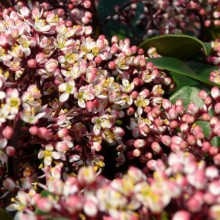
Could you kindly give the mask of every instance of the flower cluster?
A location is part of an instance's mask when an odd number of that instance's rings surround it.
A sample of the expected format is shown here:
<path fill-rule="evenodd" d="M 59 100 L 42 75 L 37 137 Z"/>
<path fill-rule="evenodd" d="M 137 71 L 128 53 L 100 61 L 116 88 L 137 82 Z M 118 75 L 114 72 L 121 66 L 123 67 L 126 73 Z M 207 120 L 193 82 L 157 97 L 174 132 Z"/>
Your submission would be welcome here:
<path fill-rule="evenodd" d="M 151 63 L 147 64 L 143 50 L 131 45 L 128 39 L 119 41 L 117 37 L 113 37 L 111 43 L 102 35 L 95 40 L 91 37 L 92 27 L 78 25 L 70 26 L 64 21 L 62 15 L 42 6 L 30 8 L 21 4 L 17 7 L 3 10 L 0 33 L 0 46 L 1 56 L 0 60 L 1 72 L 0 96 L 1 100 L 0 114 L 1 138 L 0 159 L 6 172 L 2 174 L 3 179 L 7 177 L 6 166 L 8 156 L 12 157 L 15 155 L 18 171 L 9 169 L 9 173 L 18 177 L 27 176 L 36 178 L 39 173 L 36 167 L 32 167 L 30 172 L 26 172 L 26 168 L 22 164 L 24 152 L 28 152 L 28 157 L 36 157 L 37 150 L 38 163 L 39 167 L 49 167 L 62 160 L 68 173 L 76 172 L 81 165 L 93 165 L 98 170 L 104 166 L 104 159 L 101 152 L 104 142 L 119 148 L 118 163 L 123 165 L 122 156 L 126 149 L 123 139 L 125 132 L 120 125 L 125 118 L 125 123 L 131 116 L 135 120 L 141 120 L 147 106 L 156 106 L 161 104 L 164 88 L 168 89 L 173 87 L 171 79 Z"/>
<path fill-rule="evenodd" d="M 115 7 L 115 14 L 107 18 L 108 20 L 113 19 L 119 21 L 123 24 L 132 25 L 131 18 L 136 18 L 135 23 L 142 28 L 145 29 L 143 36 L 143 38 L 149 37 L 162 34 L 187 33 L 192 33 L 196 36 L 203 35 L 204 28 L 207 28 L 213 26 L 220 27 L 220 14 L 219 7 L 220 5 L 218 0 L 202 1 L 180 0 L 158 0 L 154 1 L 136 0 L 125 4 L 125 5 Z M 141 12 L 140 7 L 144 9 Z M 136 19 L 137 15 L 139 17 Z"/>
<path fill-rule="evenodd" d="M 211 42 L 211 49 L 212 47 L 211 55 L 207 57 L 207 61 L 215 65 L 219 66 L 220 62 L 220 41 L 218 38 L 216 39 L 215 40 Z M 220 72 L 219 67 L 217 70 L 216 68 L 212 71 L 211 71 L 209 80 L 218 84 L 220 84 Z"/>
<path fill-rule="evenodd" d="M 69 219 L 149 219 L 154 218 L 161 219 L 167 216 L 172 220 L 196 218 L 219 219 L 219 177 L 220 155 L 219 149 L 220 125 L 220 89 L 214 86 L 209 93 L 203 90 L 198 93 L 199 105 L 190 102 L 186 107 L 180 98 L 173 103 L 164 97 L 165 91 L 171 91 L 175 86 L 169 74 L 147 61 L 151 57 L 160 57 L 155 48 L 150 48 L 146 56 L 144 50 L 130 44 L 130 39 L 119 40 L 115 35 L 109 41 L 103 34 L 93 39 L 91 26 L 82 25 L 90 22 L 92 17 L 88 14 L 92 3 L 88 0 L 73 0 L 49 2 L 16 1 L 16 7 L 3 8 L 0 18 L 0 196 L 11 200 L 11 204 L 0 204 L 10 211 L 16 211 L 15 219 L 47 219 L 59 217 L 65 217 Z M 211 6 L 218 4 L 214 1 L 210 1 Z M 189 7 L 198 7 L 190 2 Z M 162 4 L 159 0 L 158 7 Z"/>
<path fill-rule="evenodd" d="M 6 2 L 0 2 L 0 7 L 2 3 L 2 5 L 7 7 L 9 2 L 11 6 L 15 6 L 16 9 L 19 9 L 24 6 L 27 5 L 31 8 L 37 7 L 41 7 L 45 10 L 52 10 L 58 15 L 64 17 L 67 25 L 70 26 L 74 24 L 88 24 L 92 22 L 92 18 L 93 16 L 91 12 L 92 12 L 92 2 L 89 0 L 55 0 L 51 1 L 51 0 L 47 1 L 43 1 L 41 0 L 37 1 L 21 0 L 9 0 Z"/>
<path fill-rule="evenodd" d="M 153 216 L 162 218 L 164 210 L 169 211 L 169 215 L 173 220 L 180 219 L 200 218 L 219 219 L 219 211 L 220 207 L 219 200 L 220 191 L 219 172 L 218 168 L 212 165 L 208 167 L 204 161 L 196 161 L 195 157 L 190 153 L 185 153 L 179 152 L 170 154 L 166 162 L 160 159 L 155 161 L 155 170 L 152 176 L 147 177 L 138 169 L 134 167 L 130 167 L 125 175 L 112 181 L 107 180 L 102 176 L 97 175 L 92 167 L 84 167 L 80 169 L 78 175 L 65 178 L 65 182 L 61 180 L 62 176 L 62 168 L 63 164 L 59 164 L 45 172 L 47 182 L 46 186 L 40 185 L 45 189 L 40 193 L 33 189 L 29 189 L 28 191 L 20 190 L 15 198 L 11 198 L 13 202 L 7 209 L 11 211 L 18 210 L 14 219 L 47 219 L 61 216 L 71 219 L 76 219 L 79 217 L 101 219 L 148 219 Z"/>

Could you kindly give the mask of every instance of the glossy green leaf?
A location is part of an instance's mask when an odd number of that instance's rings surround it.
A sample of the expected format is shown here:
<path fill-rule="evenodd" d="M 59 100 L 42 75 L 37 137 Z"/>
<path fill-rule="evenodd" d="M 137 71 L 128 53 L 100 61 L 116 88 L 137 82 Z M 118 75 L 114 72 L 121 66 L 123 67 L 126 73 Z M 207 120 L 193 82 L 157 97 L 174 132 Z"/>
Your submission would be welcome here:
<path fill-rule="evenodd" d="M 188 66 L 182 61 L 178 59 L 170 57 L 161 57 L 159 58 L 151 58 L 147 59 L 147 62 L 151 62 L 159 68 L 161 69 L 170 71 L 171 73 L 180 75 L 186 77 L 186 81 L 188 78 L 198 82 L 206 87 L 210 88 L 214 86 L 216 86 L 220 88 L 220 85 L 213 83 L 203 77 L 198 75 Z"/>
<path fill-rule="evenodd" d="M 13 220 L 13 217 L 6 211 L 2 209 L 0 209 L 0 219 L 3 220 Z"/>
<path fill-rule="evenodd" d="M 208 81 L 209 81 L 210 74 L 213 70 L 217 70 L 218 68 L 219 67 L 215 66 L 205 63 L 199 62 L 189 61 L 184 63 L 189 66 L 194 72 L 195 73 L 201 77 L 202 77 Z M 177 88 L 179 88 L 185 86 L 190 86 L 201 87 L 201 84 L 197 81 L 189 78 L 185 79 L 187 78 L 184 76 L 178 75 L 180 74 L 171 73 L 171 75 L 177 86 Z"/>
<path fill-rule="evenodd" d="M 200 90 L 197 88 L 195 87 L 185 86 L 175 92 L 170 98 L 170 100 L 173 104 L 174 103 L 179 99 L 185 100 L 184 101 L 184 107 L 187 108 L 188 104 L 192 102 L 194 102 L 198 107 L 202 107 L 204 104 L 202 100 L 198 97 L 198 94 Z"/>
<path fill-rule="evenodd" d="M 145 40 L 139 47 L 144 49 L 146 50 L 150 48 L 151 47 L 156 47 L 158 53 L 162 55 L 162 56 L 177 57 L 175 58 L 185 59 L 195 54 L 200 51 L 203 51 L 205 55 L 209 55 L 210 51 L 211 51 L 211 47 L 210 43 L 205 43 L 194 37 L 187 35 L 164 35 Z"/>
<path fill-rule="evenodd" d="M 205 121 L 197 121 L 196 124 L 200 126 L 202 129 L 206 138 L 209 138 L 210 136 L 210 131 L 211 131 L 210 127 L 210 123 Z M 217 146 L 215 147 L 219 146 L 220 142 L 220 141 L 219 137 L 215 136 L 217 137 L 212 138 L 211 142 L 212 146 Z"/>
<path fill-rule="evenodd" d="M 205 78 L 206 76 L 208 80 L 208 76 L 210 71 L 215 69 L 219 67 L 215 66 L 213 66 L 213 65 L 201 62 L 195 61 L 189 61 L 185 62 L 186 64 L 187 65 L 197 74 L 201 75 L 202 74 Z M 206 75 L 201 73 L 205 72 L 204 71 L 208 72 L 207 73 Z"/>
<path fill-rule="evenodd" d="M 126 5 L 130 5 L 130 0 L 99 0 L 99 3 L 97 9 L 99 19 L 102 25 L 102 30 L 105 35 L 109 38 L 110 38 L 114 35 L 118 35 L 119 39 L 129 38 L 133 44 L 137 44 L 137 42 L 140 43 L 141 35 L 143 34 L 143 30 L 142 28 L 140 29 L 136 24 L 136 22 L 138 18 L 144 11 L 144 7 L 143 2 L 139 1 L 137 4 L 136 15 L 129 20 L 129 25 L 124 24 L 120 22 L 117 20 L 113 19 L 114 15 L 117 16 L 117 13 L 115 13 L 115 7 L 116 5 L 123 8 L 126 8 Z"/>

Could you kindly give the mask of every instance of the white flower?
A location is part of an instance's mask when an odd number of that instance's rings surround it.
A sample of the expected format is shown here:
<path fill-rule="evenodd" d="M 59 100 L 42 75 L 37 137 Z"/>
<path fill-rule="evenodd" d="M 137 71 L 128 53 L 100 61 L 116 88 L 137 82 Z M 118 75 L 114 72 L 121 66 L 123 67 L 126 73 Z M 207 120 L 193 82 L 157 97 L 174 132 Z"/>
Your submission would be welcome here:
<path fill-rule="evenodd" d="M 101 130 L 102 129 L 111 128 L 112 124 L 110 120 L 111 116 L 107 115 L 104 115 L 100 117 L 96 117 L 92 118 L 92 122 L 95 124 L 93 128 L 93 131 L 95 135 L 99 135 L 99 134 Z"/>
<path fill-rule="evenodd" d="M 134 83 L 133 82 L 131 83 L 126 79 L 122 79 L 122 82 L 123 86 L 121 86 L 122 91 L 127 92 L 125 93 L 130 93 L 134 88 Z"/>
<path fill-rule="evenodd" d="M 59 91 L 62 92 L 63 92 L 59 98 L 60 102 L 64 102 L 68 100 L 70 94 L 74 94 L 72 93 L 76 92 L 75 83 L 75 81 L 71 80 L 73 81 L 66 82 L 59 85 Z"/>
<path fill-rule="evenodd" d="M 53 152 L 54 148 L 51 144 L 47 144 L 49 145 L 46 145 L 45 150 L 41 150 L 38 155 L 39 160 L 40 159 L 44 158 L 44 162 L 45 166 L 50 166 L 52 162 L 53 159 L 60 159 L 60 154 L 58 152 L 54 151 Z"/>

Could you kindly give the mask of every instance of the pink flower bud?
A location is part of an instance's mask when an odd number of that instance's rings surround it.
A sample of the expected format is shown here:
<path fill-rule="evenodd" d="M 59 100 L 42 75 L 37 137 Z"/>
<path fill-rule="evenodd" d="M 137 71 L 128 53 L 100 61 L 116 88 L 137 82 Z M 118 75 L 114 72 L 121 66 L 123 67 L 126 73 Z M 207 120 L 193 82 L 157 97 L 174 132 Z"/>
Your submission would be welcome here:
<path fill-rule="evenodd" d="M 201 90 L 198 95 L 199 97 L 200 98 L 204 100 L 208 95 L 208 94 L 205 90 Z"/>
<path fill-rule="evenodd" d="M 172 120 L 177 118 L 178 114 L 175 109 L 172 108 L 168 110 L 168 117 Z"/>
<path fill-rule="evenodd" d="M 61 8 L 60 7 L 57 11 L 57 15 L 60 17 L 64 15 L 65 13 L 65 11 Z"/>
<path fill-rule="evenodd" d="M 185 113 L 185 109 L 184 106 L 180 105 L 177 105 L 175 109 L 178 114 L 179 115 L 183 115 Z"/>
<path fill-rule="evenodd" d="M 203 197 L 204 202 L 209 205 L 210 205 L 214 204 L 216 199 L 214 195 L 209 192 L 205 192 L 204 196 Z"/>
<path fill-rule="evenodd" d="M 89 18 L 84 16 L 81 20 L 82 20 L 82 23 L 86 25 L 87 24 L 91 21 L 90 20 Z"/>
<path fill-rule="evenodd" d="M 211 117 L 208 113 L 203 113 L 202 115 L 202 119 L 205 121 L 210 121 Z"/>
<path fill-rule="evenodd" d="M 11 191 L 13 191 L 16 187 L 16 185 L 14 181 L 10 178 L 6 178 L 4 182 L 3 180 L 3 187 L 8 190 Z"/>
<path fill-rule="evenodd" d="M 44 212 L 50 212 L 50 209 L 51 211 L 53 205 L 52 204 L 51 200 L 47 199 L 49 198 L 43 197 L 45 198 L 39 198 L 36 203 L 38 209 L 39 209 Z"/>
<path fill-rule="evenodd" d="M 115 127 L 114 129 L 113 127 L 113 132 L 116 137 L 123 137 L 125 133 L 123 129 L 120 127 Z"/>
<path fill-rule="evenodd" d="M 177 152 L 180 151 L 180 148 L 179 144 L 171 143 L 170 147 L 173 152 Z"/>
<path fill-rule="evenodd" d="M 102 62 L 102 58 L 98 56 L 97 57 L 96 56 L 94 60 L 96 64 L 100 64 Z"/>
<path fill-rule="evenodd" d="M 220 97 L 220 89 L 216 87 L 213 87 L 211 90 L 211 95 L 213 99 L 218 99 L 216 98 Z"/>
<path fill-rule="evenodd" d="M 151 170 L 155 170 L 157 167 L 157 161 L 155 160 L 151 160 L 147 162 L 146 166 Z"/>
<path fill-rule="evenodd" d="M 139 55 L 143 55 L 144 53 L 144 51 L 141 47 L 139 50 L 138 48 L 138 53 Z M 153 63 L 152 62 L 148 62 L 147 65 L 149 66 L 153 66 Z M 148 68 L 149 68 L 149 67 L 148 66 Z"/>
<path fill-rule="evenodd" d="M 214 164 L 219 166 L 220 164 L 220 153 L 216 155 L 215 155 L 213 159 L 214 159 Z"/>
<path fill-rule="evenodd" d="M 3 47 L 7 46 L 7 45 L 9 42 L 9 37 L 7 35 L 3 34 L 1 34 L 0 37 L 0 46 L 4 46 Z"/>
<path fill-rule="evenodd" d="M 11 146 L 7 146 L 6 149 L 6 153 L 9 157 L 13 157 L 15 154 L 15 148 Z"/>
<path fill-rule="evenodd" d="M 47 60 L 47 59 L 44 53 L 39 53 L 36 55 L 36 59 L 35 59 L 37 63 L 42 64 L 46 62 Z"/>
<path fill-rule="evenodd" d="M 113 70 L 114 69 L 116 68 L 116 65 L 114 61 L 110 61 L 108 64 L 109 69 Z"/>
<path fill-rule="evenodd" d="M 214 146 L 212 146 L 211 148 L 210 146 L 209 153 L 212 157 L 213 156 L 217 155 L 219 151 L 219 148 Z"/>
<path fill-rule="evenodd" d="M 56 69 L 58 65 L 58 61 L 54 59 L 50 59 L 46 62 L 45 67 L 45 68 L 47 72 L 52 72 L 56 70 L 54 69 Z"/>
<path fill-rule="evenodd" d="M 171 103 L 168 99 L 163 99 L 162 101 L 162 105 L 165 110 L 169 110 L 167 109 L 171 108 L 172 104 Z"/>
<path fill-rule="evenodd" d="M 83 209 L 86 215 L 92 218 L 93 217 L 95 217 L 97 215 L 98 211 L 97 205 L 92 200 L 88 200 L 84 203 L 83 208 Z"/>
<path fill-rule="evenodd" d="M 214 111 L 216 114 L 220 114 L 220 102 L 219 102 L 217 103 L 216 103 L 214 107 Z"/>
<path fill-rule="evenodd" d="M 36 68 L 37 64 L 36 60 L 35 59 L 31 59 L 27 61 L 27 64 L 30 69 L 32 69 Z"/>
<path fill-rule="evenodd" d="M 211 127 L 215 127 L 218 122 L 218 126 L 217 131 L 220 127 L 219 121 L 217 117 L 212 117 L 210 121 L 210 125 Z"/>
<path fill-rule="evenodd" d="M 208 106 L 212 104 L 212 100 L 210 96 L 207 96 L 204 101 L 205 105 L 207 105 Z"/>
<path fill-rule="evenodd" d="M 206 168 L 205 174 L 208 179 L 213 179 L 218 177 L 219 173 L 218 169 L 214 166 L 210 166 Z"/>
<path fill-rule="evenodd" d="M 130 116 L 134 114 L 134 108 L 133 107 L 129 107 L 126 112 L 128 116 L 129 115 Z"/>
<path fill-rule="evenodd" d="M 39 130 L 37 126 L 33 126 L 29 128 L 29 130 L 30 134 L 35 135 L 37 135 L 39 132 Z"/>
<path fill-rule="evenodd" d="M 211 193 L 213 194 L 211 195 L 218 196 L 220 195 L 220 185 L 219 180 L 214 180 L 216 181 L 211 182 L 208 187 L 208 191 Z"/>
<path fill-rule="evenodd" d="M 191 216 L 190 218 L 190 213 L 184 210 L 179 210 L 181 211 L 176 212 L 173 217 L 172 220 L 190 220 Z"/>
<path fill-rule="evenodd" d="M 137 91 L 132 91 L 131 95 L 133 99 L 136 99 L 138 96 L 139 95 Z"/>
<path fill-rule="evenodd" d="M 163 135 L 161 138 L 162 143 L 167 146 L 170 146 L 171 142 L 172 142 L 170 136 L 166 135 Z"/>
<path fill-rule="evenodd" d="M 79 196 L 71 195 L 72 196 L 67 196 L 69 197 L 65 198 L 65 207 L 68 211 L 71 214 L 81 211 L 81 210 L 83 207 L 83 205 L 80 197 Z"/>
<path fill-rule="evenodd" d="M 209 150 L 211 146 L 210 142 L 207 141 L 202 143 L 202 148 L 203 152 L 207 152 L 205 153 L 209 152 Z"/>
<path fill-rule="evenodd" d="M 134 142 L 134 147 L 137 148 L 141 148 L 145 147 L 147 143 L 146 144 L 146 140 L 142 139 L 136 139 Z"/>
<path fill-rule="evenodd" d="M 158 154 L 162 152 L 162 149 L 158 142 L 153 142 L 151 145 L 152 150 L 156 153 Z"/>
<path fill-rule="evenodd" d="M 17 39 L 19 36 L 19 30 L 17 29 L 13 29 L 12 28 L 11 33 L 12 38 Z"/>
<path fill-rule="evenodd" d="M 187 111 L 193 115 L 196 115 L 199 111 L 199 107 L 194 103 L 190 103 L 188 106 L 187 110 L 189 110 Z"/>
<path fill-rule="evenodd" d="M 187 202 L 187 208 L 188 208 L 190 212 L 199 212 L 201 209 L 202 204 L 202 200 L 199 200 L 193 197 L 194 198 L 190 198 Z"/>
<path fill-rule="evenodd" d="M 68 134 L 68 129 L 67 128 L 64 128 L 60 129 L 57 133 L 58 137 L 61 138 L 62 138 Z"/>
<path fill-rule="evenodd" d="M 196 140 L 195 136 L 191 135 L 190 134 L 187 138 L 188 143 L 191 145 L 195 145 L 196 144 Z"/>
<path fill-rule="evenodd" d="M 94 81 L 97 75 L 97 70 L 96 72 L 92 71 L 94 72 L 90 71 L 92 72 L 87 72 L 86 75 L 86 80 L 90 83 Z"/>
<path fill-rule="evenodd" d="M 87 101 L 86 104 L 86 109 L 88 112 L 92 112 L 94 108 L 94 106 L 93 101 Z"/>
<path fill-rule="evenodd" d="M 48 129 L 45 127 L 41 127 L 37 130 L 39 131 L 38 136 L 40 136 L 42 138 L 46 138 L 48 134 Z"/>
<path fill-rule="evenodd" d="M 80 184 L 85 185 L 90 185 L 95 182 L 96 179 L 96 175 L 94 169 L 91 167 L 82 167 L 79 171 L 77 178 Z"/>
<path fill-rule="evenodd" d="M 3 129 L 2 133 L 5 138 L 10 139 L 12 137 L 13 133 L 13 128 L 12 128 L 8 126 L 7 126 Z"/>
<path fill-rule="evenodd" d="M 139 149 L 135 149 L 134 151 L 133 149 L 132 155 L 135 157 L 139 157 L 141 155 L 141 151 Z"/>

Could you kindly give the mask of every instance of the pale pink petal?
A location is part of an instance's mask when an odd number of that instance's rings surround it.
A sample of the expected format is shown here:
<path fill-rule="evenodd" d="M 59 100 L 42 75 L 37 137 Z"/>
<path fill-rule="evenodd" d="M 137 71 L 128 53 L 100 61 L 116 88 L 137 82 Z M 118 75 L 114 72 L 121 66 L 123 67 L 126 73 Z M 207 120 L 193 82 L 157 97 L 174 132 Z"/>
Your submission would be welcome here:
<path fill-rule="evenodd" d="M 6 138 L 1 138 L 0 141 L 0 149 L 4 149 L 7 145 L 8 142 Z"/>
<path fill-rule="evenodd" d="M 69 96 L 69 94 L 68 93 L 64 93 L 60 95 L 62 96 L 59 97 L 59 101 L 62 102 L 64 102 L 68 100 Z"/>
<path fill-rule="evenodd" d="M 58 159 L 60 159 L 60 154 L 57 152 L 52 152 L 52 157 L 57 160 Z"/>

